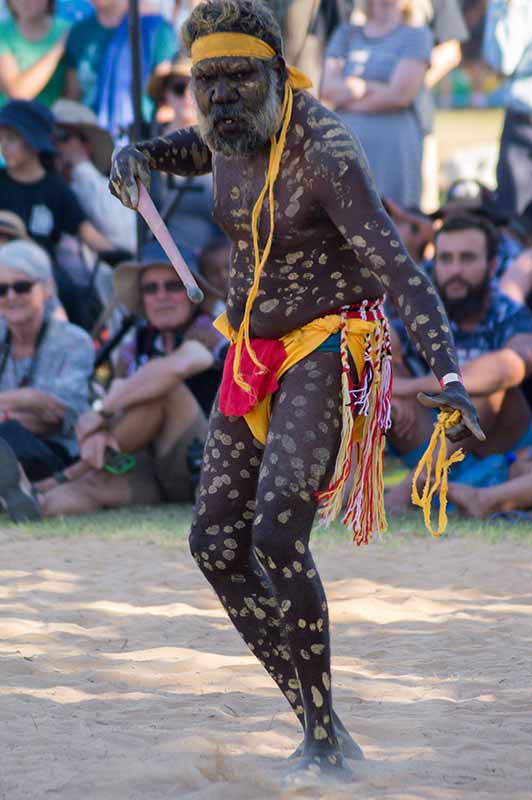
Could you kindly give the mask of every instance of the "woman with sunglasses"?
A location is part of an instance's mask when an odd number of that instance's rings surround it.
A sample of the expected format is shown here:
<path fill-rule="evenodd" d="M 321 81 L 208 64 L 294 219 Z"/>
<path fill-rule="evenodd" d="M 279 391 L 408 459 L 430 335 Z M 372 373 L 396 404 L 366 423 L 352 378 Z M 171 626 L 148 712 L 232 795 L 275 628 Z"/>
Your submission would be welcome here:
<path fill-rule="evenodd" d="M 30 241 L 16 240 L 0 246 L 0 473 L 4 475 L 2 456 L 8 446 L 14 452 L 29 478 L 33 480 L 42 479 L 72 462 L 78 452 L 74 427 L 77 416 L 88 406 L 88 384 L 93 365 L 94 351 L 90 337 L 80 328 L 47 315 L 46 309 L 51 289 L 51 264 L 46 252 Z"/>
<path fill-rule="evenodd" d="M 35 99 L 50 107 L 62 94 L 65 87 L 65 67 L 63 58 L 69 25 L 67 21 L 55 15 L 55 0 L 6 0 L 12 17 L 0 23 L 0 106 L 9 98 L 31 100 Z"/>

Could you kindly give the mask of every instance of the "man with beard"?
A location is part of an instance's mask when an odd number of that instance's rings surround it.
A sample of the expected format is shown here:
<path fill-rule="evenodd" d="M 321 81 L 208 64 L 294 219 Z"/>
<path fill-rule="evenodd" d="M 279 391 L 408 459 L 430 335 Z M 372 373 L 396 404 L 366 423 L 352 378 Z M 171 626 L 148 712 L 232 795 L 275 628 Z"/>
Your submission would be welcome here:
<path fill-rule="evenodd" d="M 520 387 L 524 379 L 532 373 L 532 315 L 526 306 L 517 303 L 498 290 L 493 278 L 497 265 L 498 233 L 488 220 L 477 215 L 464 214 L 446 219 L 436 235 L 435 248 L 434 281 L 449 316 L 465 387 L 472 397 L 487 437 L 485 445 L 471 440 L 465 446 L 471 453 L 458 470 L 466 483 L 480 457 L 522 450 L 527 456 L 532 442 L 531 413 Z M 408 466 L 415 467 L 432 431 L 433 419 L 428 409 L 420 409 L 416 399 L 417 392 L 433 392 L 438 385 L 425 364 L 412 349 L 404 328 L 400 322 L 394 326 L 394 368 L 395 372 L 392 407 L 392 426 L 389 436 L 390 443 Z M 410 506 L 410 477 L 387 494 L 386 505 L 388 511 L 402 511 Z"/>
<path fill-rule="evenodd" d="M 310 532 L 317 508 L 326 522 L 340 511 L 354 451 L 360 460 L 344 516 L 359 543 L 367 540 L 371 530 L 384 527 L 381 460 L 383 433 L 388 424 L 391 374 L 389 343 L 380 298 L 389 289 L 417 346 L 442 381 L 442 394 L 425 398 L 425 402 L 461 412 L 461 419 L 450 433 L 459 437 L 470 431 L 483 438 L 474 409 L 458 374 L 458 364 L 445 313 L 430 282 L 409 258 L 376 193 L 361 149 L 337 118 L 302 89 L 309 85 L 304 75 L 284 64 L 280 31 L 270 10 L 254 0 L 211 0 L 198 5 L 183 26 L 183 41 L 193 61 L 192 86 L 199 112 L 199 126 L 126 147 L 116 155 L 110 183 L 113 192 L 128 206 L 137 206 L 137 179 L 148 185 L 151 168 L 192 176 L 213 171 L 215 219 L 232 242 L 226 315 L 217 323 L 231 341 L 218 400 L 211 416 L 190 542 L 192 553 L 244 641 L 275 680 L 300 721 L 305 734 L 294 769 L 297 774 L 330 772 L 339 778 L 350 776 L 343 759 L 361 753 L 332 709 L 328 615 L 325 594 L 309 548 Z"/>

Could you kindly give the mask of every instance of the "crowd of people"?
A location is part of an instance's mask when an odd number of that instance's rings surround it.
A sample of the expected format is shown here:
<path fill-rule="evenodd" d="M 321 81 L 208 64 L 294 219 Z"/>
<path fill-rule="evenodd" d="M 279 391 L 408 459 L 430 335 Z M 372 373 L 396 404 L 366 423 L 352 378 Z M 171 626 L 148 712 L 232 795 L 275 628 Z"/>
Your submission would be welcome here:
<path fill-rule="evenodd" d="M 0 503 L 14 521 L 140 504 L 194 501 L 209 417 L 221 378 L 227 344 L 212 322 L 223 311 L 231 258 L 228 242 L 213 220 L 212 176 L 186 177 L 153 171 L 151 195 L 206 298 L 200 307 L 193 306 L 162 250 L 132 212 L 108 191 L 113 148 L 128 141 L 134 116 L 127 0 L 0 0 Z M 532 510 L 532 9 L 526 0 L 361 0 L 269 2 L 283 28 L 287 60 L 313 76 L 313 90 L 362 144 L 380 196 L 415 263 L 422 265 L 438 290 L 451 324 L 466 388 L 474 401 L 488 440 L 466 440 L 467 458 L 452 472 L 449 496 L 454 506 L 472 517 Z M 496 191 L 470 179 L 455 182 L 436 212 L 421 211 L 422 186 L 438 187 L 433 121 L 435 93 L 464 58 L 473 62 L 482 52 L 485 63 L 504 79 L 505 124 L 500 144 Z M 164 135 L 198 123 L 191 88 L 191 63 L 181 49 L 178 30 L 189 9 L 183 2 L 140 1 L 144 132 Z M 385 495 L 390 514 L 409 509 L 412 472 L 430 436 L 435 415 L 417 403 L 417 393 L 438 391 L 438 383 L 410 341 L 390 302 L 395 380 L 386 457 L 400 460 L 410 473 Z"/>

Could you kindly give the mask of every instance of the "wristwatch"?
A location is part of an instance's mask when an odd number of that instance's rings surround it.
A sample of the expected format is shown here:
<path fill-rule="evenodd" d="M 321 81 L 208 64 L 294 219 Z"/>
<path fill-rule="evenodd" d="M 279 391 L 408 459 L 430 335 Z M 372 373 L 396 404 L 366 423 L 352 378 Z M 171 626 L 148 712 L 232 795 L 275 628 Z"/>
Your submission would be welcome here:
<path fill-rule="evenodd" d="M 98 399 L 94 400 L 91 406 L 92 411 L 93 411 L 100 415 L 104 419 L 112 417 L 114 412 L 105 411 L 103 407 L 103 400 L 100 398 L 96 398 Z"/>

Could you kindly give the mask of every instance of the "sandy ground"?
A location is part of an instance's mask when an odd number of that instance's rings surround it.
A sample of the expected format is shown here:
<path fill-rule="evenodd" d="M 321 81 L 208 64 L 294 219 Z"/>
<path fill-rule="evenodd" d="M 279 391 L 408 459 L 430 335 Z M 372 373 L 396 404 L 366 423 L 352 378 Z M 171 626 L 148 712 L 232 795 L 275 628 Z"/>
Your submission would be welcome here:
<path fill-rule="evenodd" d="M 267 676 L 247 653 L 181 544 L 172 548 L 127 541 L 9 539 L 0 541 L 0 799 L 53 798 L 60 800 L 227 800 L 262 798 L 353 798 L 398 800 L 495 798 L 499 800 L 532 798 L 532 547 L 513 544 L 492 545 L 478 540 L 410 541 L 400 546 L 376 545 L 356 550 L 345 544 L 317 545 L 316 552 L 329 595 L 333 624 L 334 672 L 337 710 L 364 748 L 368 760 L 356 767 L 357 782 L 347 787 L 281 789 L 282 762 L 300 738 L 287 706 Z"/>

